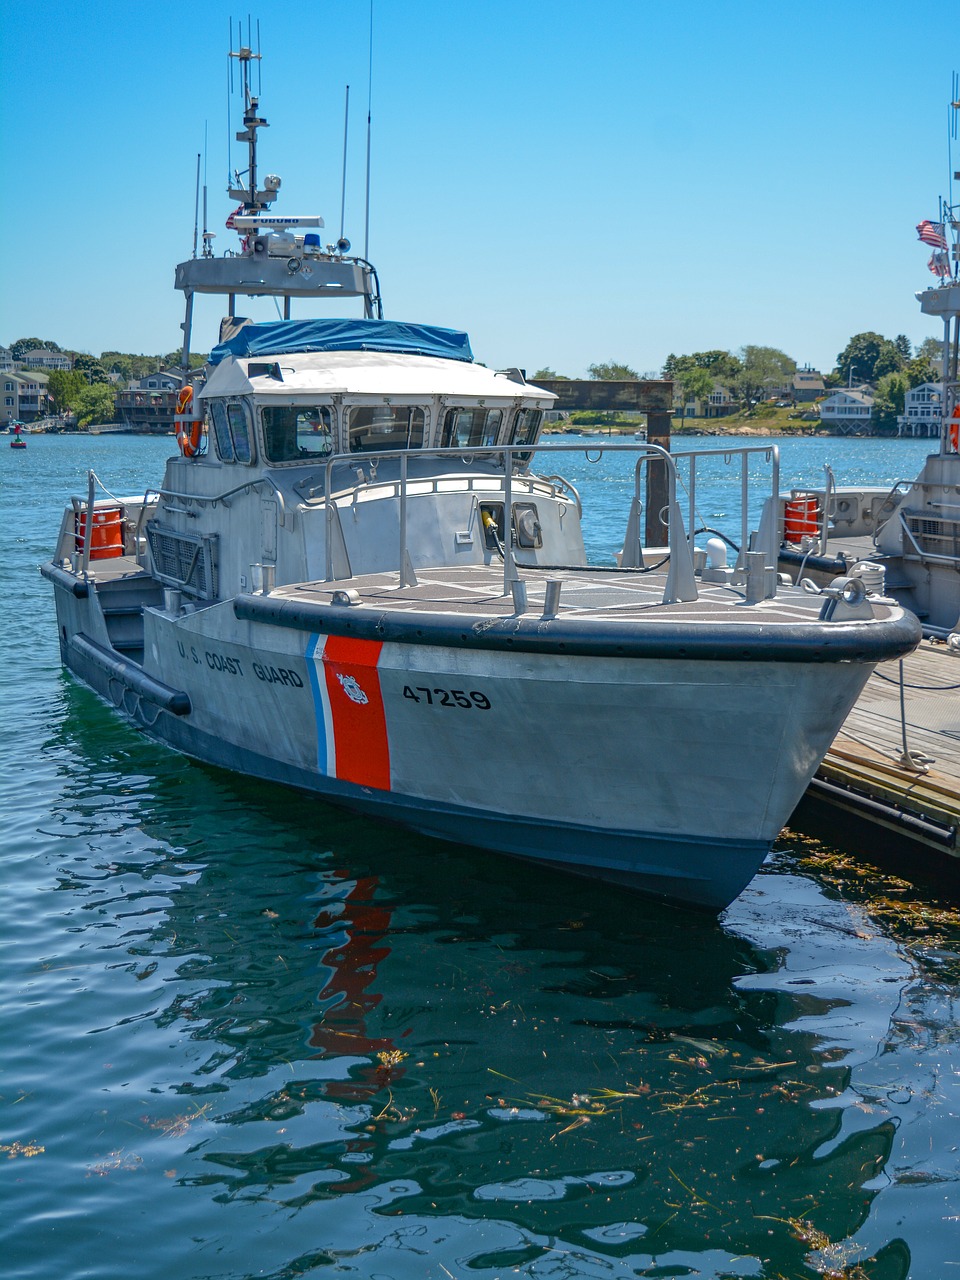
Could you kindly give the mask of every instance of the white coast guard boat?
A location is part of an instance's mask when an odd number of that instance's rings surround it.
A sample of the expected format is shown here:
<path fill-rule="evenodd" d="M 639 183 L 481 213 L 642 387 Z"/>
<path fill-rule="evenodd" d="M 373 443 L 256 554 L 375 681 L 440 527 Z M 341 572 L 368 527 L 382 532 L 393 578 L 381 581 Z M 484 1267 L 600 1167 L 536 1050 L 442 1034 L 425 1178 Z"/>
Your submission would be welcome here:
<path fill-rule="evenodd" d="M 893 600 L 868 597 L 860 580 L 842 580 L 820 597 L 777 582 L 775 528 L 728 569 L 716 551 L 697 552 L 684 532 L 671 455 L 643 442 L 608 447 L 667 468 L 666 555 L 639 546 L 639 486 L 629 507 L 619 568 L 592 569 L 584 552 L 579 494 L 559 476 L 539 474 L 530 466 L 550 396 L 515 370 L 496 373 L 474 362 L 465 333 L 383 320 L 372 266 L 299 232 L 297 220 L 264 214 L 280 180 L 256 189 L 255 133 L 263 123 L 245 77 L 245 123 L 251 154 L 249 186 L 231 192 L 243 205 L 233 221 L 244 240 L 234 256 L 193 258 L 176 269 L 186 297 L 184 368 L 196 292 L 228 295 L 230 315 L 204 375 L 181 398 L 180 452 L 168 461 L 160 489 L 123 501 L 98 496 L 95 478 L 66 508 L 52 559 L 41 571 L 54 586 L 62 657 L 68 668 L 153 736 L 201 760 L 309 790 L 335 803 L 439 837 L 483 846 L 712 909 L 724 908 L 752 878 L 877 661 L 910 651 L 920 628 Z M 268 294 L 319 300 L 329 293 L 362 298 L 363 319 L 246 324 L 235 316 L 236 296 Z M 670 409 L 671 387 L 650 383 L 651 408 Z M 239 52 L 245 74 L 254 54 Z"/>

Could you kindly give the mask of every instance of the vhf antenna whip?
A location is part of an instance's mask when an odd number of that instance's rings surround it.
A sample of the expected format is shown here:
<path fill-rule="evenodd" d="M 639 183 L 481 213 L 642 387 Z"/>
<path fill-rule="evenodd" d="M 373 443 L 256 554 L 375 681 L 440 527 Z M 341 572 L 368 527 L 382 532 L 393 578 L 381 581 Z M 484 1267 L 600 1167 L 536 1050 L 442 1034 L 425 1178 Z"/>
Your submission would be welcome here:
<path fill-rule="evenodd" d="M 347 168 L 347 150 L 350 88 L 347 84 L 345 96 L 344 129 L 341 208 L 340 239 L 342 242 L 344 238 L 345 208 L 345 199 Z"/>
<path fill-rule="evenodd" d="M 371 144 L 372 89 L 373 35 L 373 0 L 370 0 L 369 41 L 368 86 L 367 144 L 366 149 L 366 182 L 364 260 L 369 261 L 369 232 L 370 198 Z"/>
<path fill-rule="evenodd" d="M 199 230 L 199 212 L 200 178 L 201 154 L 197 153 L 195 193 L 195 219 L 192 256 L 195 260 L 197 253 Z"/>

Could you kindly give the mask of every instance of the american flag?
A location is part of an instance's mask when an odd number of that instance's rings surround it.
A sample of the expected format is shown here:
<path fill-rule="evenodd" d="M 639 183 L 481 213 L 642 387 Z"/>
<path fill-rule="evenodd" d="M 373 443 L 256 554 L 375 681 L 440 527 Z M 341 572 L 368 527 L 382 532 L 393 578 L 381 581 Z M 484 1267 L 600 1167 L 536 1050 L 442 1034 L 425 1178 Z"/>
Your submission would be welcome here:
<path fill-rule="evenodd" d="M 915 227 L 920 241 L 939 249 L 947 249 L 947 244 L 943 223 L 934 223 L 928 220 L 924 220 Z"/>
<path fill-rule="evenodd" d="M 244 204 L 241 204 L 227 217 L 225 225 L 227 229 L 235 229 L 235 219 L 237 215 L 242 213 L 244 208 Z M 944 240 L 941 247 L 945 247 L 946 241 Z"/>
<path fill-rule="evenodd" d="M 950 271 L 948 256 L 945 252 L 934 252 L 928 261 L 928 268 L 931 272 L 940 277 L 949 277 Z"/>

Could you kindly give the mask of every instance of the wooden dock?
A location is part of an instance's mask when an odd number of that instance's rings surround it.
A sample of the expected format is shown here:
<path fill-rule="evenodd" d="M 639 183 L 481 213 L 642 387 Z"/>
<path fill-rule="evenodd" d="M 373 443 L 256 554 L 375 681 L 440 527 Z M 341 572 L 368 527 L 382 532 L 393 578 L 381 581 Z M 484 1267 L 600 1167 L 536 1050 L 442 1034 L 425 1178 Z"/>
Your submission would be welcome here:
<path fill-rule="evenodd" d="M 835 740 L 789 825 L 861 852 L 899 856 L 921 854 L 960 870 L 960 657 L 943 643 L 926 640 L 904 661 L 880 664 Z"/>

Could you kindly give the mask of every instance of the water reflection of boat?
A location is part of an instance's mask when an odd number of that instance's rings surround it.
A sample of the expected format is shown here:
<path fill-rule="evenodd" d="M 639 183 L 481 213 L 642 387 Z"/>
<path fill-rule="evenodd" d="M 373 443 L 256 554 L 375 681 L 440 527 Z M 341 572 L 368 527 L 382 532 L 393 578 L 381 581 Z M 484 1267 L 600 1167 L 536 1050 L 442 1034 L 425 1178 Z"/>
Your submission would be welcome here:
<path fill-rule="evenodd" d="M 111 730 L 109 714 L 82 689 L 65 685 L 65 698 L 85 719 L 63 713 L 50 756 L 70 765 L 55 819 L 74 853 L 57 852 L 58 907 L 71 941 L 59 963 L 82 957 L 97 1036 L 77 1035 L 61 1052 L 80 1084 L 59 1105 L 76 1124 L 81 1157 L 93 1129 L 103 1150 L 128 1144 L 153 1167 L 153 1182 L 135 1178 L 88 1208 L 97 1229 L 154 1202 L 160 1171 L 168 1171 L 197 1239 L 219 1248 L 219 1269 L 242 1274 L 291 1274 L 319 1248 L 370 1273 L 404 1274 L 402 1243 L 418 1243 L 417 1267 L 506 1275 L 507 1261 L 562 1253 L 569 1276 L 601 1276 L 671 1267 L 708 1276 L 813 1275 L 881 1253 L 883 1280 L 904 1280 L 920 1226 L 894 1227 L 897 1195 L 942 1195 L 919 1180 L 936 1162 L 917 1157 L 931 1135 L 919 1117 L 950 1105 L 926 1079 L 915 1080 L 907 1019 L 924 1024 L 932 1069 L 942 1071 L 950 1020 L 939 983 L 926 1011 L 908 1004 L 912 966 L 854 904 L 801 875 L 763 873 L 719 922 L 698 913 L 679 913 L 519 864 L 506 876 L 490 875 L 496 861 L 469 849 L 435 843 L 200 766 L 186 780 L 175 756 L 155 755 L 142 735 Z M 159 1275 L 169 1247 L 167 1218 L 145 1215 Z M 104 1044 L 126 1070 L 105 1099 Z M 126 1099 L 127 1078 L 152 1085 Z M 950 1162 L 948 1124 L 936 1153 Z M 65 976 L 56 970 L 43 980 L 61 992 Z M 888 1190 L 905 1169 L 918 1181 Z M 48 1133 L 61 1115 L 43 1115 Z"/>
<path fill-rule="evenodd" d="M 613 1256 L 652 1266 L 671 1254 L 690 1265 L 723 1260 L 776 1256 L 781 1265 L 857 1259 L 870 1251 L 856 1245 L 896 1143 L 892 1107 L 856 1108 L 854 1069 L 875 1059 L 908 972 L 891 947 L 865 947 L 851 931 L 848 907 L 828 904 L 808 881 L 766 877 L 726 929 L 692 919 L 680 945 L 674 923 L 654 908 L 613 908 L 598 889 L 543 896 L 532 906 L 537 879 L 525 870 L 512 890 L 483 893 L 475 855 L 450 851 L 429 874 L 403 858 L 402 845 L 394 861 L 406 913 L 416 912 L 418 928 L 399 923 L 390 908 L 399 890 L 351 870 L 324 873 L 315 935 L 295 925 L 303 906 L 272 899 L 278 918 L 268 946 L 301 974 L 318 941 L 327 973 L 313 998 L 298 977 L 299 1002 L 286 1001 L 279 1019 L 268 987 L 252 988 L 245 973 L 193 1000 L 185 1029 L 241 1080 L 264 1059 L 264 1036 L 271 1030 L 288 1063 L 237 1107 L 227 1094 L 214 1119 L 229 1119 L 231 1130 L 202 1149 L 203 1187 L 216 1198 L 319 1210 L 327 1204 L 322 1237 L 327 1248 L 363 1248 L 382 1263 L 392 1255 L 379 1213 L 357 1215 L 364 1195 L 390 1207 L 394 1226 L 409 1234 L 428 1222 L 438 1258 L 451 1230 L 461 1236 L 460 1258 L 505 1254 L 522 1237 L 535 1250 L 551 1239 L 585 1269 Z M 227 941 L 212 920 L 195 941 L 220 981 L 237 950 L 248 950 L 250 973 L 265 968 L 269 957 L 255 909 L 236 909 Z M 776 924 L 788 917 L 798 930 L 786 952 L 768 949 L 783 938 Z M 171 920 L 203 899 L 202 877 Z M 234 1020 L 225 1018 L 233 993 L 243 1001 Z M 876 969 L 869 985 L 857 979 L 863 963 Z M 302 1048 L 292 1049 L 290 1030 L 303 1027 Z"/>

